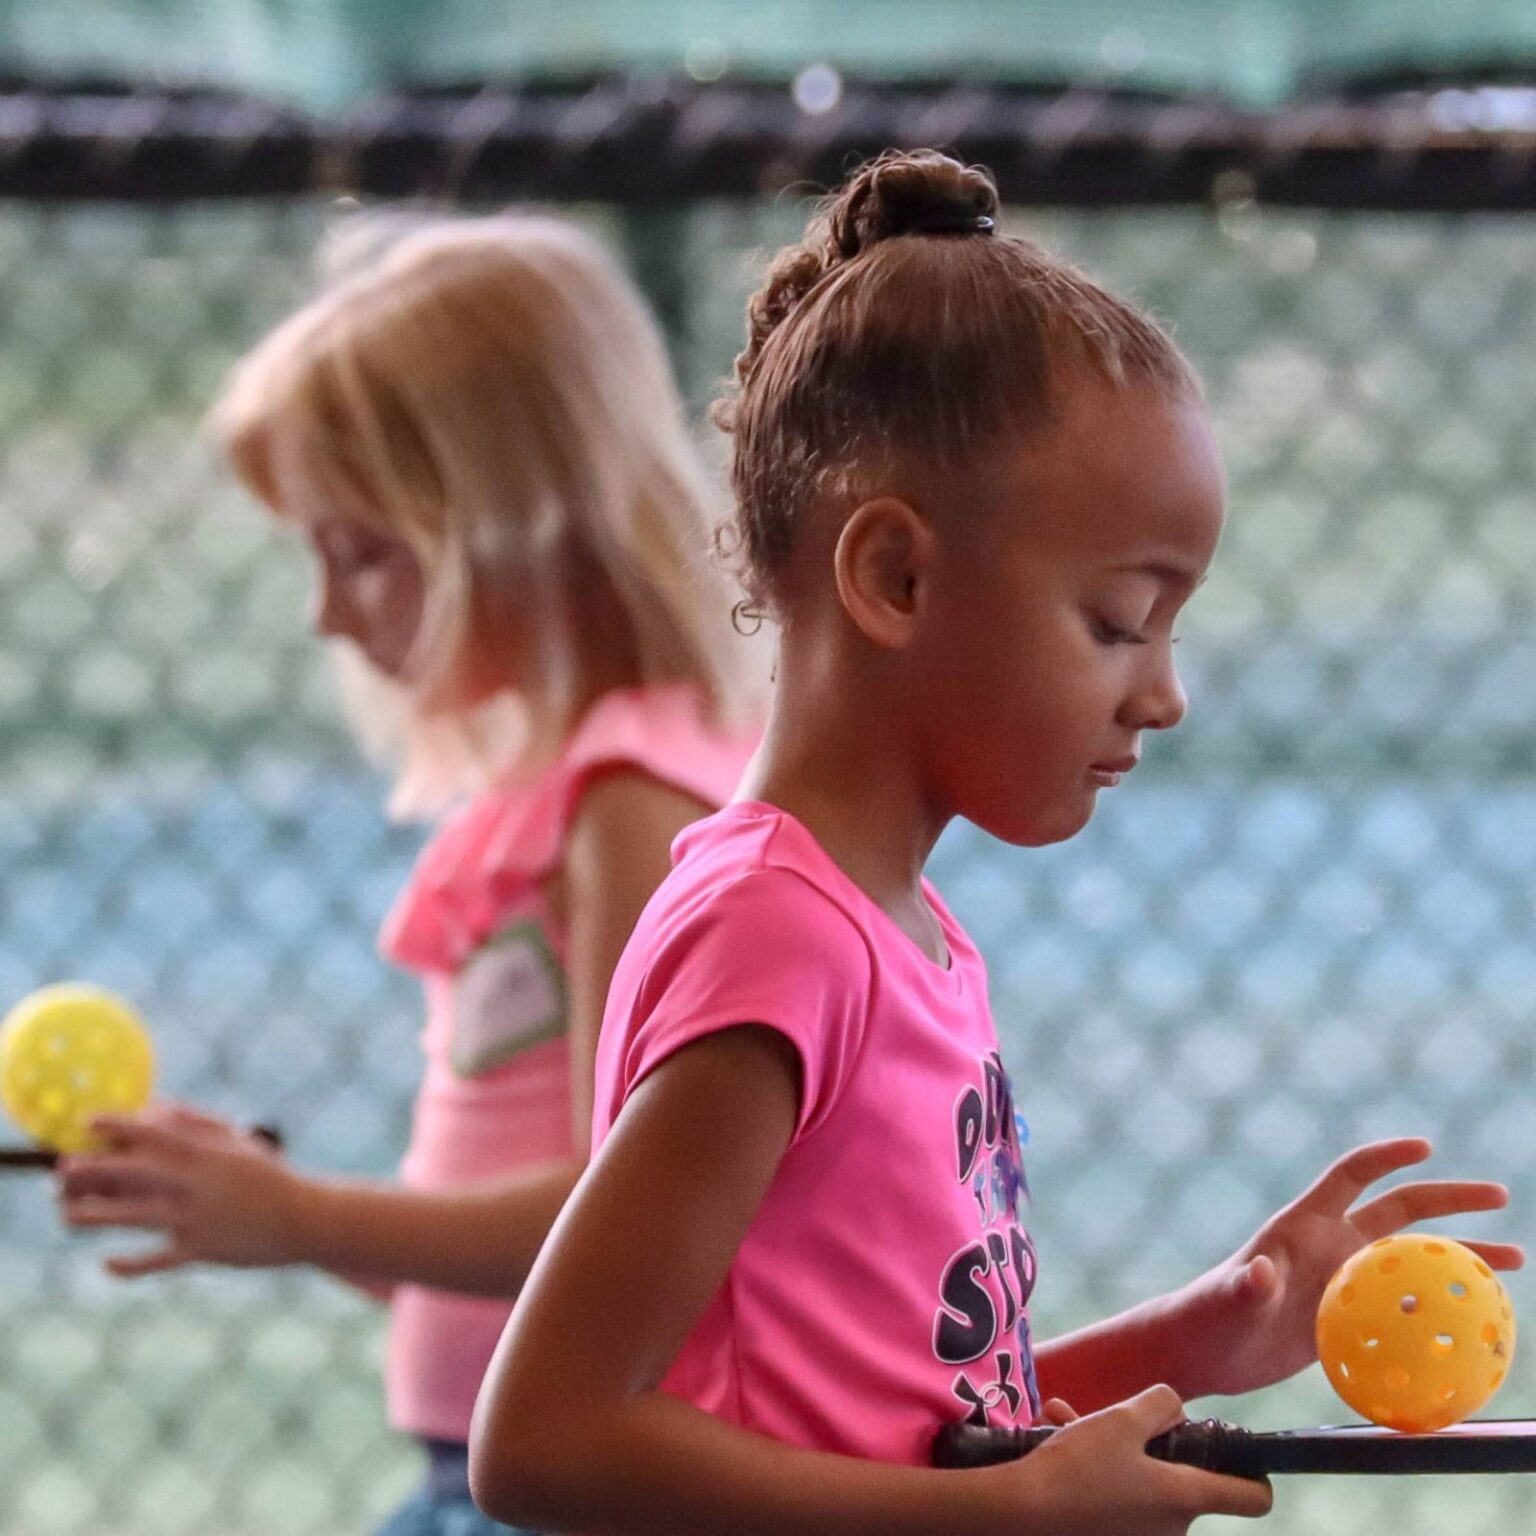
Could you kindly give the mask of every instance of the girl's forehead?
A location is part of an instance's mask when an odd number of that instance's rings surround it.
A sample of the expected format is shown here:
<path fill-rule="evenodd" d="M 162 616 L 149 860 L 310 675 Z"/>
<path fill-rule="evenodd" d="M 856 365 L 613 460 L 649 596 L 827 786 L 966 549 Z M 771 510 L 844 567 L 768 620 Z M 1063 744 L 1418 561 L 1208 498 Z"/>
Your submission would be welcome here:
<path fill-rule="evenodd" d="M 274 452 L 271 461 L 275 512 L 284 522 L 312 538 L 341 535 L 349 532 L 378 534 L 391 532 L 387 517 L 377 498 L 368 495 L 355 472 L 349 472 L 325 455 L 300 448 L 284 453 Z"/>
<path fill-rule="evenodd" d="M 1199 575 L 1213 554 L 1225 514 L 1225 476 L 1206 408 L 1200 400 L 1163 397 L 1150 391 L 1106 391 L 1104 397 L 1070 406 L 1048 431 L 1022 446 L 1013 463 L 1009 492 L 1023 532 L 1061 553 L 1098 564 L 1168 564 Z"/>

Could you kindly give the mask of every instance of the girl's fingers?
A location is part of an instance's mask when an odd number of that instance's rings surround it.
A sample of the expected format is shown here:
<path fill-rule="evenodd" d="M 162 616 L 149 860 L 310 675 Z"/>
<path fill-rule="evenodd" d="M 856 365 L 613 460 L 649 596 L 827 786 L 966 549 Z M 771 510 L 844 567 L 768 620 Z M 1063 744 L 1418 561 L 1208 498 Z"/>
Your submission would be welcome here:
<path fill-rule="evenodd" d="M 1355 1149 L 1339 1158 L 1294 1204 L 1309 1205 L 1342 1216 L 1367 1188 L 1386 1176 L 1427 1159 L 1432 1151 L 1431 1144 L 1423 1138 L 1400 1138 L 1368 1144 Z"/>
<path fill-rule="evenodd" d="M 1260 1306 L 1270 1301 L 1279 1292 L 1281 1281 L 1274 1260 L 1267 1255 L 1261 1254 L 1243 1264 L 1234 1274 L 1230 1283 L 1232 1294 L 1240 1301 L 1253 1306 Z"/>
<path fill-rule="evenodd" d="M 181 1267 L 191 1261 L 189 1256 L 173 1244 L 142 1255 L 132 1256 L 113 1256 L 104 1261 L 104 1270 L 118 1278 L 131 1279 L 169 1271 Z"/>
<path fill-rule="evenodd" d="M 1183 1401 L 1171 1386 L 1157 1385 L 1144 1390 L 1118 1407 L 1130 1416 L 1140 1430 L 1144 1430 L 1143 1441 L 1186 1421 Z"/>
<path fill-rule="evenodd" d="M 133 1116 L 102 1115 L 92 1118 L 90 1130 L 117 1151 L 151 1151 L 171 1160 L 184 1158 L 192 1149 L 188 1131 L 175 1125 L 164 1117 L 150 1118 L 147 1113 Z"/>
<path fill-rule="evenodd" d="M 1079 1416 L 1067 1403 L 1058 1398 L 1051 1398 L 1042 1405 L 1041 1418 L 1043 1423 L 1055 1426 L 1061 1426 L 1075 1421 Z"/>
<path fill-rule="evenodd" d="M 163 1106 L 168 1123 L 184 1129 L 199 1132 L 232 1133 L 234 1128 L 226 1121 L 185 1104 L 171 1100 Z"/>
<path fill-rule="evenodd" d="M 162 1159 L 131 1153 L 114 1154 L 83 1154 L 71 1157 L 61 1164 L 58 1176 L 59 1184 L 65 1199 L 94 1190 L 132 1191 L 158 1190 L 181 1193 L 185 1191 L 185 1182 L 177 1168 L 167 1166 Z"/>
<path fill-rule="evenodd" d="M 1502 1209 L 1509 1203 L 1509 1192 L 1503 1185 L 1484 1181 L 1447 1181 L 1415 1181 L 1378 1196 L 1351 1212 L 1350 1221 L 1366 1241 L 1373 1241 L 1417 1222 L 1472 1212 Z"/>
<path fill-rule="evenodd" d="M 1242 1518 L 1258 1518 L 1270 1513 L 1273 1501 L 1272 1489 L 1268 1480 L 1213 1473 L 1191 1467 L 1169 1465 L 1165 1474 L 1182 1486 L 1179 1501 L 1182 1509 L 1192 1516 L 1224 1515 Z"/>
<path fill-rule="evenodd" d="M 60 1200 L 87 1195 L 109 1195 L 118 1193 L 123 1183 L 110 1172 L 97 1169 L 83 1171 L 70 1169 L 62 1164 L 55 1181 L 56 1196 Z"/>
<path fill-rule="evenodd" d="M 1478 1255 L 1493 1269 L 1504 1271 L 1520 1270 L 1526 1261 L 1524 1250 L 1518 1245 L 1463 1240 L 1463 1245 Z"/>
<path fill-rule="evenodd" d="M 61 1211 L 63 1220 L 71 1229 L 118 1228 L 158 1231 L 174 1230 L 180 1215 L 173 1202 L 165 1199 L 145 1198 L 137 1199 L 91 1196 L 65 1201 Z"/>

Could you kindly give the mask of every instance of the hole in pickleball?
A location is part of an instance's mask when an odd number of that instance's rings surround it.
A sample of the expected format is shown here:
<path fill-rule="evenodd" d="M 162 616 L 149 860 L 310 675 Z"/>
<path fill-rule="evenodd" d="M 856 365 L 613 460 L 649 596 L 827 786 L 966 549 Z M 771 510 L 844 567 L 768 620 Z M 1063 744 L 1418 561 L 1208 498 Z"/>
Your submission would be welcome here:
<path fill-rule="evenodd" d="M 1447 1355 L 1453 1350 L 1455 1341 L 1452 1335 L 1442 1333 L 1436 1335 L 1432 1342 L 1432 1348 L 1436 1353 Z"/>
<path fill-rule="evenodd" d="M 1442 1255 L 1448 1251 L 1443 1244 L 1436 1242 L 1428 1242 L 1423 1245 L 1422 1251 L 1427 1254 L 1436 1255 Z"/>
<path fill-rule="evenodd" d="M 1380 1272 L 1387 1275 L 1395 1273 L 1401 1266 L 1401 1261 L 1398 1257 L 1392 1256 L 1383 1260 L 1380 1265 Z"/>
<path fill-rule="evenodd" d="M 1416 1295 L 1409 1293 L 1402 1296 L 1400 1302 L 1400 1310 L 1405 1314 L 1410 1315 L 1417 1311 L 1418 1299 Z"/>
<path fill-rule="evenodd" d="M 1457 1301 L 1466 1301 L 1470 1297 L 1466 1285 L 1460 1282 L 1453 1282 L 1448 1287 L 1450 1295 Z"/>

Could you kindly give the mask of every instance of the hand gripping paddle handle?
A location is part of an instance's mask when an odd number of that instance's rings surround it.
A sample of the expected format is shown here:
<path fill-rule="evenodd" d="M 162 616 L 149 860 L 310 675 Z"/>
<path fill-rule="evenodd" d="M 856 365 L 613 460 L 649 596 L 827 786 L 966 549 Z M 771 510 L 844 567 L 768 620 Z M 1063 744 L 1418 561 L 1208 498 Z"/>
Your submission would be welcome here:
<path fill-rule="evenodd" d="M 1265 1476 L 1261 1447 L 1255 1447 L 1252 1432 L 1216 1419 L 1182 1423 L 1148 1441 L 1147 1454 L 1155 1459 L 1192 1466 L 1205 1470 L 1254 1477 Z M 962 1423 L 942 1426 L 932 1444 L 932 1465 L 943 1468 L 976 1468 L 1020 1459 L 1046 1442 L 1056 1431 L 1056 1425 L 1027 1428 L 983 1427 Z"/>

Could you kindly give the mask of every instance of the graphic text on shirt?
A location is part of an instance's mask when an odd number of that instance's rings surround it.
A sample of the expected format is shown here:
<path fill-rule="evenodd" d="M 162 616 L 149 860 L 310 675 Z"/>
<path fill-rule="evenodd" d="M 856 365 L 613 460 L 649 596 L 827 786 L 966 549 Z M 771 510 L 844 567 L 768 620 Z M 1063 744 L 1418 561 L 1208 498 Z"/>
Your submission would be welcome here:
<path fill-rule="evenodd" d="M 967 1410 L 966 1421 L 980 1425 L 1027 1420 L 1039 1413 L 1040 1401 L 1033 1363 L 1027 1306 L 1036 1278 L 1036 1254 L 1027 1232 L 1019 1221 L 1018 1196 L 1027 1190 L 1011 1085 L 997 1053 L 991 1053 L 979 1064 L 981 1081 L 966 1084 L 955 1101 L 953 1120 L 956 1177 L 975 1200 L 981 1233 L 949 1258 L 940 1279 L 932 1342 L 936 1358 L 947 1365 L 967 1367 L 955 1374 L 950 1389 Z"/>

